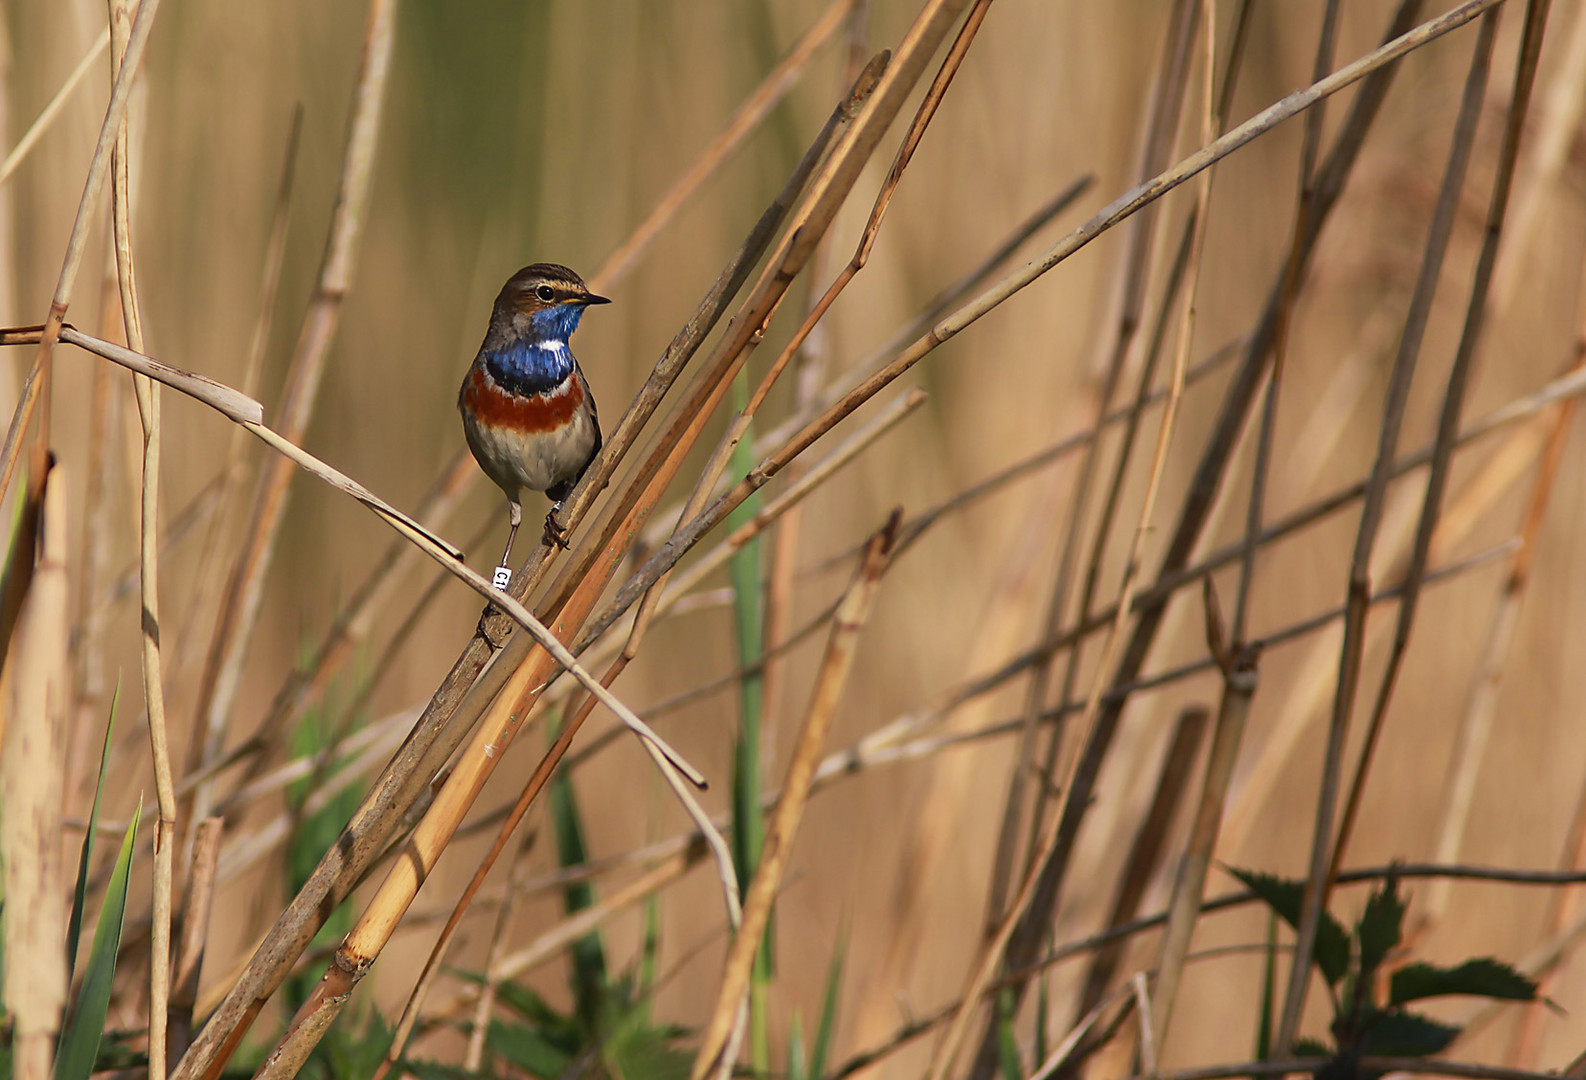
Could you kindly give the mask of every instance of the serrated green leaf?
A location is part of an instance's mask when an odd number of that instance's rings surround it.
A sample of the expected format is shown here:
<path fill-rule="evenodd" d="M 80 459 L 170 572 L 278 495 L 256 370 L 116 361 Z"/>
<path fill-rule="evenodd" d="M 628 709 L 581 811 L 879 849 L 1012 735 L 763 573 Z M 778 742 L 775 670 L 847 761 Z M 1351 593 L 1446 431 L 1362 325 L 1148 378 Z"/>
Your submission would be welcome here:
<path fill-rule="evenodd" d="M 1228 872 L 1240 880 L 1292 928 L 1298 929 L 1306 884 L 1302 881 L 1282 878 L 1261 872 L 1227 867 Z M 1348 972 L 1350 957 L 1349 935 L 1330 913 L 1323 911 L 1319 920 L 1313 958 L 1317 966 L 1330 986 L 1336 987 Z"/>
<path fill-rule="evenodd" d="M 688 1080 L 693 1062 L 691 1055 L 669 1044 L 673 1036 L 671 1029 L 645 1026 L 631 1028 L 607 1040 L 602 1049 L 601 1057 L 611 1080 Z"/>
<path fill-rule="evenodd" d="M 120 680 L 118 675 L 111 702 L 102 747 L 100 766 L 85 833 L 81 847 L 78 871 L 69 918 L 66 943 L 66 952 L 68 979 L 75 969 L 91 865 L 94 838 L 96 834 L 100 807 L 108 768 L 111 741 L 119 696 Z"/>
<path fill-rule="evenodd" d="M 1404 1011 L 1385 1013 L 1369 1027 L 1361 1041 L 1360 1051 L 1363 1055 L 1421 1057 L 1437 1053 L 1450 1045 L 1460 1032 L 1460 1027 L 1448 1025 L 1417 1014 Z"/>
<path fill-rule="evenodd" d="M 491 1020 L 487 1029 L 486 1042 L 492 1050 L 527 1072 L 540 1077 L 559 1077 L 572 1065 L 575 1056 L 559 1048 L 533 1028 L 520 1024 L 511 1024 L 498 1020 Z"/>
<path fill-rule="evenodd" d="M 1391 980 L 1390 1003 L 1396 1005 L 1432 997 L 1451 995 L 1479 996 L 1502 1000 L 1529 1001 L 1536 998 L 1537 985 L 1510 966 L 1492 958 L 1476 958 L 1450 969 L 1424 963 L 1410 964 L 1394 972 Z"/>
<path fill-rule="evenodd" d="M 131 864 L 142 806 L 141 797 L 111 875 L 91 946 L 75 1010 L 59 1041 L 54 1074 L 55 1080 L 87 1080 L 93 1070 L 108 1010 L 124 919 Z"/>
<path fill-rule="evenodd" d="M 530 988 L 514 981 L 507 981 L 497 985 L 496 993 L 497 1001 L 517 1012 L 556 1047 L 570 1055 L 574 1054 L 581 1043 L 581 1036 L 575 1019 L 559 1013 Z"/>
<path fill-rule="evenodd" d="M 1391 875 L 1380 888 L 1371 894 L 1356 928 L 1356 934 L 1360 949 L 1361 991 L 1368 994 L 1373 975 L 1392 949 L 1401 941 L 1403 920 L 1407 906 L 1398 895 L 1396 877 Z"/>
<path fill-rule="evenodd" d="M 1331 1057 L 1336 1052 L 1331 1047 L 1319 1040 L 1301 1037 L 1296 1039 L 1291 1046 L 1295 1057 Z"/>

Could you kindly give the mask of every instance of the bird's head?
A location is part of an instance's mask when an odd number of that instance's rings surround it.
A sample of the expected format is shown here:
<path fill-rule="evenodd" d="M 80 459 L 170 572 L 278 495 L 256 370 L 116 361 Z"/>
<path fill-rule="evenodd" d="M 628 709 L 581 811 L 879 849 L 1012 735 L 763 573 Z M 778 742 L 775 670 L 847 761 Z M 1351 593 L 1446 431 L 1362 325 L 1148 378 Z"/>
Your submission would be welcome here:
<path fill-rule="evenodd" d="M 536 263 L 520 270 L 507 281 L 495 301 L 492 321 L 502 329 L 522 338 L 564 342 L 577 327 L 584 310 L 589 305 L 610 303 L 609 299 L 592 293 L 582 279 L 567 267 L 551 263 Z"/>

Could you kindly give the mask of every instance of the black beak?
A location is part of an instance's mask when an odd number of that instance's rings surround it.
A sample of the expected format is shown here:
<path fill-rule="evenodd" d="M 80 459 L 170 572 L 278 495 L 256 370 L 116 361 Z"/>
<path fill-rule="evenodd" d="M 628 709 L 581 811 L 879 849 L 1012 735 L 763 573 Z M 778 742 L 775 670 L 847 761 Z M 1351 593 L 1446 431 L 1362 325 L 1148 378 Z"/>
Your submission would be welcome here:
<path fill-rule="evenodd" d="M 586 305 L 595 305 L 611 303 L 612 301 L 608 298 L 590 293 L 586 293 L 580 300 Z"/>

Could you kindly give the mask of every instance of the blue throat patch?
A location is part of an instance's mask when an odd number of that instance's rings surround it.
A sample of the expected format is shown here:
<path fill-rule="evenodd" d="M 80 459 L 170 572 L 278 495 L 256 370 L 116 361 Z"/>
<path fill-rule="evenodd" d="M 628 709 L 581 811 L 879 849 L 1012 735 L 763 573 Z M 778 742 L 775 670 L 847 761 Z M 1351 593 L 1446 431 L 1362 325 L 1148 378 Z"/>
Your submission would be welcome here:
<path fill-rule="evenodd" d="M 576 328 L 583 312 L 582 306 L 569 304 L 536 311 L 529 318 L 535 335 L 517 340 L 484 355 L 485 365 L 492 378 L 507 391 L 523 395 L 548 393 L 562 384 L 574 371 L 574 359 L 566 340 Z"/>

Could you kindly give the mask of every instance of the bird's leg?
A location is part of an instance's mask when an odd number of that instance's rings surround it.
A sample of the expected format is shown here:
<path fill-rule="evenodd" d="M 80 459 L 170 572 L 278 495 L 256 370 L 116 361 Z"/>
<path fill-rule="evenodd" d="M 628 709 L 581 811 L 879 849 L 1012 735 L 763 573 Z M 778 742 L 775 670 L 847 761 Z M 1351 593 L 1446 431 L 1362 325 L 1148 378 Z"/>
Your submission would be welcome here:
<path fill-rule="evenodd" d="M 560 510 L 563 504 L 561 500 L 557 500 L 553 504 L 545 519 L 542 542 L 559 547 L 564 550 L 568 550 L 569 546 L 565 530 L 556 520 L 555 516 Z"/>
<path fill-rule="evenodd" d="M 511 579 L 511 572 L 509 561 L 515 535 L 522 521 L 521 504 L 515 499 L 510 499 L 508 504 L 509 514 L 509 533 L 504 551 L 499 564 L 495 569 L 493 580 L 494 587 L 499 591 L 505 591 Z"/>

